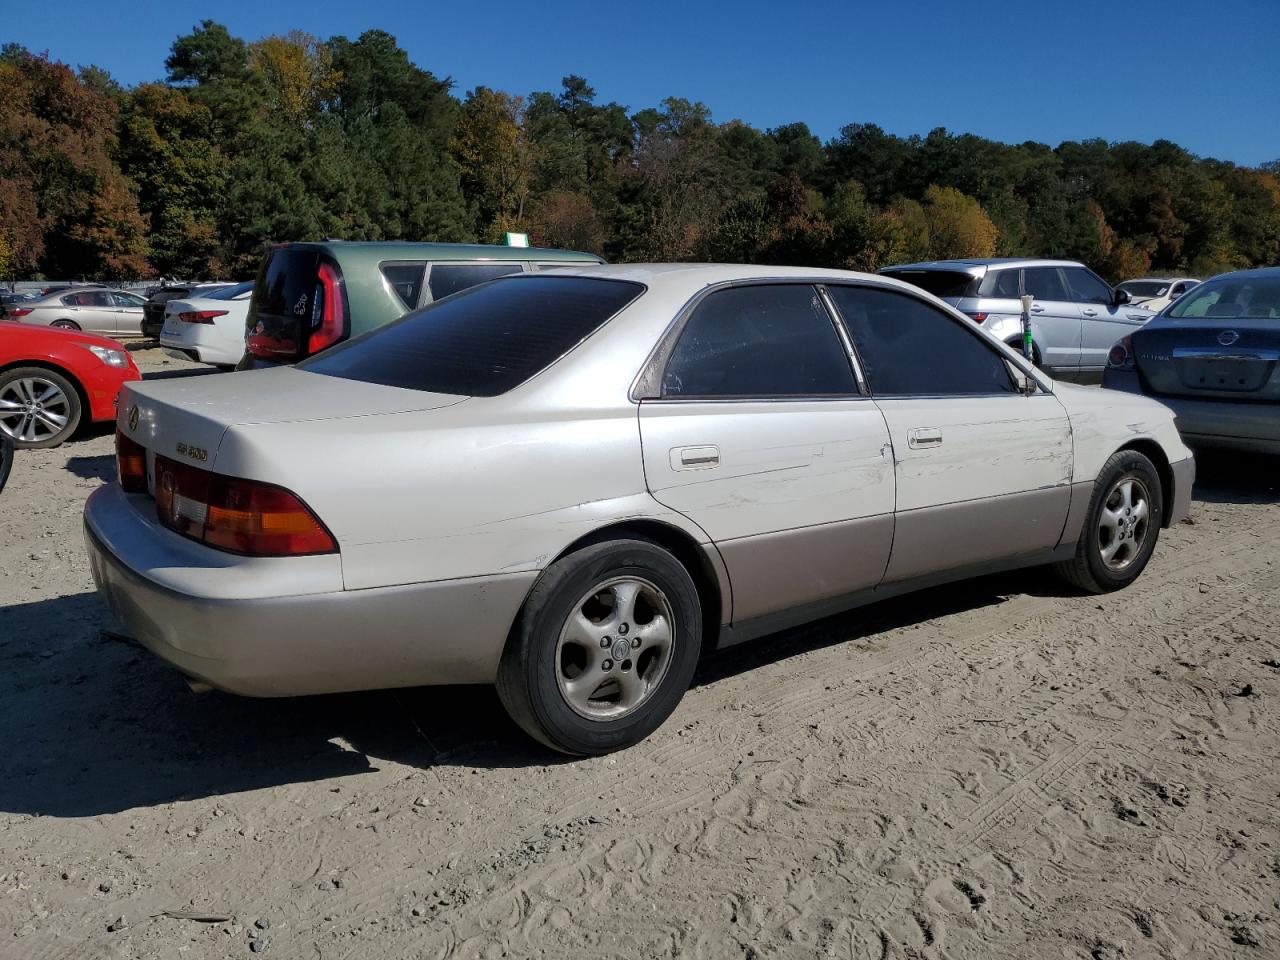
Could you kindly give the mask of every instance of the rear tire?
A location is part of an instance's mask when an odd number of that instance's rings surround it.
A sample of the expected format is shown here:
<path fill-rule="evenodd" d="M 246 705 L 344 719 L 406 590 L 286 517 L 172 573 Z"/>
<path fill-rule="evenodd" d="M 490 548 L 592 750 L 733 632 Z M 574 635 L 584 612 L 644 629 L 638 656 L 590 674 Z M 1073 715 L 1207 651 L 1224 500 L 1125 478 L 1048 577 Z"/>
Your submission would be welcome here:
<path fill-rule="evenodd" d="M 1127 587 L 1143 572 L 1156 546 L 1163 517 L 1163 494 L 1158 473 L 1150 459 L 1137 451 L 1123 449 L 1107 460 L 1099 474 L 1074 558 L 1054 565 L 1055 571 L 1068 582 L 1086 592 L 1099 594 Z"/>
<path fill-rule="evenodd" d="M 511 717 L 530 736 L 552 749 L 572 755 L 599 755 L 636 744 L 657 729 L 676 707 L 690 683 L 698 660 L 702 633 L 701 607 L 695 583 L 686 568 L 666 550 L 648 540 L 624 539 L 589 545 L 550 565 L 533 587 L 517 620 L 499 666 L 496 690 Z"/>
<path fill-rule="evenodd" d="M 0 373 L 0 430 L 12 438 L 18 449 L 39 449 L 55 447 L 71 437 L 79 427 L 81 416 L 81 399 L 75 387 L 65 376 L 43 367 L 18 367 Z"/>
<path fill-rule="evenodd" d="M 64 319 L 60 319 L 52 322 L 49 326 L 56 328 L 75 331 L 80 331 L 81 327 L 73 321 Z"/>

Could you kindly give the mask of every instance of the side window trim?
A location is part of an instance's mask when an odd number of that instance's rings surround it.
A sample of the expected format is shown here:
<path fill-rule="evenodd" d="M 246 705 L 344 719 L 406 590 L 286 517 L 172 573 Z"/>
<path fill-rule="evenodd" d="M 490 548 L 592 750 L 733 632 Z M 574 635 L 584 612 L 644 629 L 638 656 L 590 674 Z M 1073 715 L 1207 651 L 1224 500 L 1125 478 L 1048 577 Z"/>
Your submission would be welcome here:
<path fill-rule="evenodd" d="M 861 373 L 846 341 L 847 334 L 820 289 L 823 281 L 805 277 L 762 277 L 727 281 L 711 285 L 699 291 L 680 309 L 657 342 L 633 382 L 629 395 L 632 402 L 691 403 L 735 403 L 841 401 L 871 399 L 863 388 Z M 718 292 L 752 286 L 807 286 L 814 291 L 845 350 L 846 361 L 850 363 L 858 392 L 837 394 L 746 397 L 668 397 L 662 395 L 662 383 L 676 345 L 693 314 L 704 301 Z"/>
<path fill-rule="evenodd" d="M 916 295 L 911 291 L 872 282 L 842 281 L 823 284 L 829 286 L 881 290 L 911 298 L 957 325 L 1003 362 L 1007 367 L 1012 366 L 1037 384 L 1037 394 L 1052 395 L 1043 377 L 1033 368 L 1027 367 L 1019 356 L 1017 363 L 1013 363 L 1000 347 L 973 327 L 971 320 L 959 318 Z M 884 395 L 884 399 L 940 399 L 1024 396 L 1018 393 L 993 392 L 988 394 L 960 393 L 948 393 L 891 394 Z M 859 375 L 863 367 L 863 362 L 850 333 L 846 328 L 845 333 L 855 353 Z M 846 323 L 833 299 L 831 299 L 831 308 L 839 319 L 839 326 L 845 329 Z M 867 396 L 872 399 L 877 398 L 867 383 Z M 1010 381 L 1016 385 L 1015 375 L 1010 370 Z M 1010 351 L 1016 357 L 1016 352 Z"/>

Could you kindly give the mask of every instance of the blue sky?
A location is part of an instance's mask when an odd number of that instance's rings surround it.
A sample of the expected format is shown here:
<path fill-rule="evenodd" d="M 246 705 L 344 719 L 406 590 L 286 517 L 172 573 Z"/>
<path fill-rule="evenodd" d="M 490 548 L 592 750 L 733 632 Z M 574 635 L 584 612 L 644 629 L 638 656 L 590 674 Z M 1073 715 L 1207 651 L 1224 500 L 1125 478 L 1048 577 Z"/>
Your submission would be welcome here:
<path fill-rule="evenodd" d="M 479 84 L 519 93 L 556 88 L 564 74 L 583 74 L 601 97 L 638 110 L 673 95 L 705 102 L 719 121 L 739 118 L 762 128 L 802 120 L 825 140 L 848 122 L 873 122 L 897 134 L 924 133 L 937 126 L 1013 142 L 1032 139 L 1055 144 L 1065 139 L 1172 139 L 1200 155 L 1253 164 L 1280 158 L 1280 0 L 1167 1 L 1029 0 L 784 2 L 584 3 L 434 2 L 430 0 L 283 0 L 209 3 L 78 0 L 0 0 L 0 41 L 15 41 L 73 65 L 99 64 L 126 84 L 163 78 L 163 60 L 174 38 L 209 16 L 249 40 L 298 28 L 323 38 L 378 27 L 393 33 L 417 64 L 455 80 L 459 94 Z"/>

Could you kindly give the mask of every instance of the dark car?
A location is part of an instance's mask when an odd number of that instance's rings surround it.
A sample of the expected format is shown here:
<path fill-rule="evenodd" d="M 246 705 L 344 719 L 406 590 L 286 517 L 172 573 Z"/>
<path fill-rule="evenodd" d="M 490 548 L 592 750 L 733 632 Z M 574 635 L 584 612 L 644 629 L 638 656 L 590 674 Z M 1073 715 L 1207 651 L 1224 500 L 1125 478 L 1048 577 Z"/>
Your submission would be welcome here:
<path fill-rule="evenodd" d="M 147 300 L 143 308 L 143 318 L 141 326 L 142 334 L 150 338 L 159 338 L 164 324 L 165 305 L 168 301 L 176 299 L 186 299 L 199 294 L 231 285 L 227 283 L 188 283 L 184 284 L 167 284 L 149 292 Z"/>
<path fill-rule="evenodd" d="M 1184 441 L 1190 446 L 1232 448 L 1256 452 L 1280 453 L 1280 266 L 1222 274 L 1199 285 L 1174 302 L 1140 330 L 1121 340 L 1112 348 L 1103 381 L 1103 387 L 1149 395 L 1173 409 Z"/>

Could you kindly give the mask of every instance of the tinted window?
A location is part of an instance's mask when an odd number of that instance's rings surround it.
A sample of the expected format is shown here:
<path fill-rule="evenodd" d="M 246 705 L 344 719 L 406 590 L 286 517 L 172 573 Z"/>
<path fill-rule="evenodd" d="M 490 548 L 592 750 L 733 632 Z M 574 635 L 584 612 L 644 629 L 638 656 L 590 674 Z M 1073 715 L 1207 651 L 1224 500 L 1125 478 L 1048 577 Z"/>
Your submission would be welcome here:
<path fill-rule="evenodd" d="M 909 283 L 940 298 L 959 298 L 967 295 L 970 288 L 975 282 L 975 277 L 968 273 L 960 271 L 887 269 L 881 272 L 885 275 Z"/>
<path fill-rule="evenodd" d="M 1055 267 L 1034 267 L 1023 269 L 1023 286 L 1025 293 L 1033 295 L 1036 300 L 1051 301 L 1067 301 L 1071 299 L 1068 295 L 1059 270 Z"/>
<path fill-rule="evenodd" d="M 1199 284 L 1176 301 L 1164 316 L 1175 318 L 1215 317 L 1232 318 L 1280 319 L 1280 276 L 1262 276 L 1247 273 L 1228 276 Z"/>
<path fill-rule="evenodd" d="M 429 278 L 430 291 L 433 300 L 439 300 L 459 291 L 497 277 L 522 272 L 521 263 L 506 262 L 508 263 L 437 263 L 432 265 Z"/>
<path fill-rule="evenodd" d="M 301 368 L 317 373 L 404 388 L 468 396 L 495 396 L 516 387 L 556 361 L 644 291 L 641 285 L 624 281 L 552 276 L 530 276 L 479 287 L 411 313 L 393 323 L 327 351 L 301 364 Z"/>
<path fill-rule="evenodd" d="M 381 272 L 406 307 L 412 309 L 418 305 L 421 293 L 425 268 L 425 262 L 409 263 L 381 263 Z"/>
<path fill-rule="evenodd" d="M 1070 287 L 1072 300 L 1078 302 L 1102 304 L 1111 304 L 1113 297 L 1111 289 L 1088 270 L 1081 268 L 1066 268 L 1062 271 L 1066 276 Z"/>
<path fill-rule="evenodd" d="M 980 289 L 980 295 L 984 297 L 1007 299 L 1016 299 L 1021 296 L 1021 269 L 1014 268 L 989 272 L 985 278 Z"/>
<path fill-rule="evenodd" d="M 251 294 L 256 281 L 248 281 L 228 287 L 216 290 L 203 295 L 204 299 L 223 300 L 236 300 Z"/>
<path fill-rule="evenodd" d="M 565 267 L 580 268 L 585 267 L 598 266 L 599 264 L 594 261 L 561 261 L 559 262 L 540 262 L 535 265 L 541 270 L 546 270 Z"/>
<path fill-rule="evenodd" d="M 846 395 L 858 392 L 843 344 L 813 286 L 796 284 L 792 285 L 752 285 L 712 293 L 696 309 L 681 333 L 664 372 L 662 392 L 663 397 L 766 397 Z"/>
<path fill-rule="evenodd" d="M 961 322 L 911 296 L 884 290 L 834 285 L 829 289 L 857 348 L 871 392 L 881 396 L 982 395 L 1017 392 L 1003 358 Z"/>

